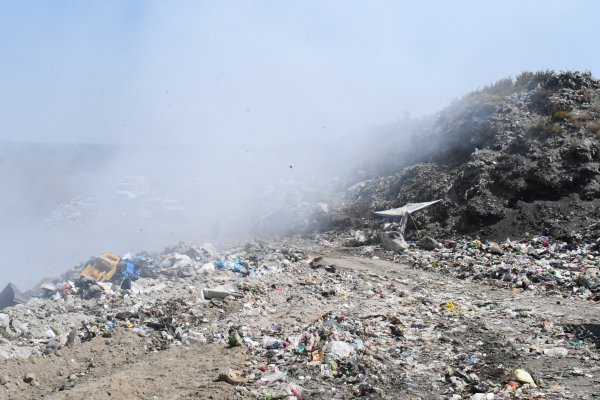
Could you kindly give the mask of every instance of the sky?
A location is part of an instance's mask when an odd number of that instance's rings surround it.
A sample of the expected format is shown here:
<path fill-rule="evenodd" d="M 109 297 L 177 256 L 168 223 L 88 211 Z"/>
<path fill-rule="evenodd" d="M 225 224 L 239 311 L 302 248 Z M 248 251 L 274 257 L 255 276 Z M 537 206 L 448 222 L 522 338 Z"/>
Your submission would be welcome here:
<path fill-rule="evenodd" d="M 423 1 L 415 2 L 393 1 L 142 1 L 126 0 L 72 1 L 0 0 L 0 141 L 110 143 L 127 145 L 146 144 L 211 145 L 285 143 L 299 140 L 309 142 L 339 138 L 351 131 L 396 120 L 409 113 L 414 117 L 434 113 L 452 101 L 470 91 L 525 70 L 554 69 L 588 70 L 598 76 L 600 54 L 596 51 L 600 5 L 597 1 Z"/>

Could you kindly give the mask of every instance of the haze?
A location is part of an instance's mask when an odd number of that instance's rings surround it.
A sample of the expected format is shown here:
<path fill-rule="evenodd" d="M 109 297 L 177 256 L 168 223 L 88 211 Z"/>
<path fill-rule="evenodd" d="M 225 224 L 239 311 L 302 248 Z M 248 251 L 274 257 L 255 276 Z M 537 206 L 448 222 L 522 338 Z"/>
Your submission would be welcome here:
<path fill-rule="evenodd" d="M 588 70 L 598 77 L 600 54 L 596 51 L 598 4 L 593 1 L 418 2 L 375 1 L 280 2 L 174 1 L 4 1 L 0 1 L 0 133 L 2 165 L 1 237 L 4 257 L 2 284 L 12 281 L 25 288 L 47 275 L 61 273 L 71 265 L 101 251 L 153 250 L 185 239 L 196 242 L 257 236 L 257 219 L 263 221 L 279 209 L 326 200 L 325 186 L 360 157 L 358 150 L 377 126 L 404 118 L 432 114 L 465 93 L 524 70 Z M 286 232 L 292 221 L 274 218 L 274 232 Z M 69 213 L 70 207 L 81 217 L 75 223 Z M 77 143 L 109 145 L 78 148 Z M 123 200 L 133 186 L 135 199 Z"/>

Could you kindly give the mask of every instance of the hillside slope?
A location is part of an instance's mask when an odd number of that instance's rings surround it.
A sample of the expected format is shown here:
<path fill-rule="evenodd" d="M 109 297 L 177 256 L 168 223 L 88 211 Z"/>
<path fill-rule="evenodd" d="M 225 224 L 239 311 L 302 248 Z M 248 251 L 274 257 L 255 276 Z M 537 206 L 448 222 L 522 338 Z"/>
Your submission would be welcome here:
<path fill-rule="evenodd" d="M 396 173 L 376 177 L 350 187 L 340 211 L 357 224 L 373 211 L 401 206 L 406 203 L 442 199 L 440 205 L 416 217 L 418 224 L 427 231 L 443 236 L 458 234 L 479 234 L 489 237 L 521 236 L 527 233 L 541 233 L 564 238 L 576 238 L 581 233 L 594 238 L 598 227 L 595 223 L 600 214 L 600 81 L 588 73 L 543 71 L 535 73 L 524 72 L 514 80 L 504 79 L 491 86 L 465 96 L 407 135 L 389 138 L 390 142 L 381 146 L 392 149 L 381 156 L 389 169 L 392 164 Z"/>

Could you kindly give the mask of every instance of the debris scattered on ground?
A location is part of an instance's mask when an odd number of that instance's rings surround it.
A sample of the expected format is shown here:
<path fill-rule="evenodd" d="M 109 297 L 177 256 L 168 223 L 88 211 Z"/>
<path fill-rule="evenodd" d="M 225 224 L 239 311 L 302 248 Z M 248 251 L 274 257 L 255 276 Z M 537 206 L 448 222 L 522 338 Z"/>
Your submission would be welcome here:
<path fill-rule="evenodd" d="M 6 309 L 0 316 L 1 352 L 7 364 L 0 368 L 0 389 L 20 398 L 35 398 L 44 393 L 88 393 L 97 373 L 110 374 L 107 366 L 118 346 L 141 361 L 161 352 L 211 351 L 225 363 L 215 371 L 207 370 L 203 387 L 219 391 L 219 398 L 352 398 L 358 396 L 389 399 L 406 398 L 530 398 L 560 396 L 579 389 L 580 382 L 597 373 L 591 366 L 599 360 L 594 342 L 550 312 L 519 305 L 515 296 L 534 296 L 541 301 L 563 295 L 577 301 L 594 299 L 595 279 L 581 291 L 580 269 L 595 255 L 593 246 L 568 246 L 540 237 L 527 241 L 496 244 L 464 239 L 433 246 L 435 250 L 422 250 L 413 243 L 401 253 L 387 252 L 375 245 L 368 252 L 342 258 L 321 245 L 305 241 L 293 246 L 279 242 L 256 242 L 220 253 L 182 244 L 158 254 L 125 255 L 119 259 L 131 260 L 139 276 L 131 277 L 131 287 L 123 289 L 120 281 L 128 278 L 125 267 L 119 265 L 112 281 L 98 282 L 81 275 L 83 264 L 63 276 L 70 279 L 54 281 L 42 297 Z M 481 286 L 475 275 L 484 271 L 470 259 L 488 261 L 485 279 L 508 286 L 505 301 L 491 300 L 496 286 Z M 549 371 L 540 360 L 556 363 L 556 368 L 568 368 L 570 378 L 557 380 L 558 370 Z M 49 362 L 61 364 L 61 378 L 41 367 Z M 563 282 L 552 286 L 535 276 L 558 278 Z M 471 279 L 455 280 L 457 275 L 468 271 Z M 503 259 L 510 269 L 492 268 Z M 504 281 L 493 271 L 513 274 Z M 32 359 L 35 363 L 22 364 L 22 359 Z M 94 354 L 82 360 L 77 354 Z M 191 268 L 195 274 L 178 273 Z M 528 278 L 526 288 L 519 282 Z"/>

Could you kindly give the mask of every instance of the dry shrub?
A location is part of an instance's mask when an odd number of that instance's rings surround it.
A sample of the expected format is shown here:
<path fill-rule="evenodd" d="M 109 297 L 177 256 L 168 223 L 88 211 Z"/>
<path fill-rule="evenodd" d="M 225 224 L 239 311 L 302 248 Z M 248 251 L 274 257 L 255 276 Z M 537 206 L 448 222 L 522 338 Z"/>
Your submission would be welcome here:
<path fill-rule="evenodd" d="M 551 98 L 554 92 L 553 90 L 546 88 L 539 88 L 531 94 L 530 101 L 531 106 L 537 111 L 547 115 L 551 115 L 552 109 Z"/>
<path fill-rule="evenodd" d="M 585 123 L 592 120 L 593 118 L 589 111 L 582 111 L 581 112 L 575 113 L 571 113 L 570 117 L 569 118 L 572 123 L 579 129 L 583 127 Z"/>
<path fill-rule="evenodd" d="M 515 80 L 515 86 L 521 88 L 526 86 L 533 79 L 534 73 L 530 71 L 525 71 L 517 75 L 517 76 Z"/>
<path fill-rule="evenodd" d="M 555 71 L 547 69 L 545 70 L 540 70 L 534 73 L 533 78 L 534 82 L 540 82 L 545 81 L 549 79 L 555 75 Z"/>
<path fill-rule="evenodd" d="M 555 75 L 555 72 L 552 70 L 541 70 L 536 72 L 526 71 L 521 73 L 516 77 L 514 86 L 518 88 L 523 88 L 530 85 L 536 85 L 545 81 L 549 79 Z"/>
<path fill-rule="evenodd" d="M 564 121 L 571 118 L 571 112 L 568 110 L 561 109 L 559 110 L 553 111 L 551 120 L 554 121 Z"/>
<path fill-rule="evenodd" d="M 559 124 L 550 122 L 546 126 L 546 133 L 549 135 L 557 135 L 561 133 L 562 131 L 562 129 L 560 125 Z"/>
<path fill-rule="evenodd" d="M 575 113 L 571 113 L 571 115 L 570 119 L 574 122 L 586 122 L 592 120 L 592 116 L 590 112 L 586 111 L 580 111 L 582 112 Z"/>
<path fill-rule="evenodd" d="M 527 130 L 530 134 L 540 136 L 544 135 L 549 136 L 557 135 L 563 131 L 560 125 L 551 121 L 541 120 L 529 126 Z"/>
<path fill-rule="evenodd" d="M 509 78 L 505 78 L 501 79 L 490 85 L 485 87 L 482 91 L 497 95 L 507 95 L 512 93 L 514 89 L 514 85 L 512 80 L 509 76 Z"/>
<path fill-rule="evenodd" d="M 600 120 L 597 120 L 587 125 L 587 129 L 592 133 L 600 136 Z"/>

